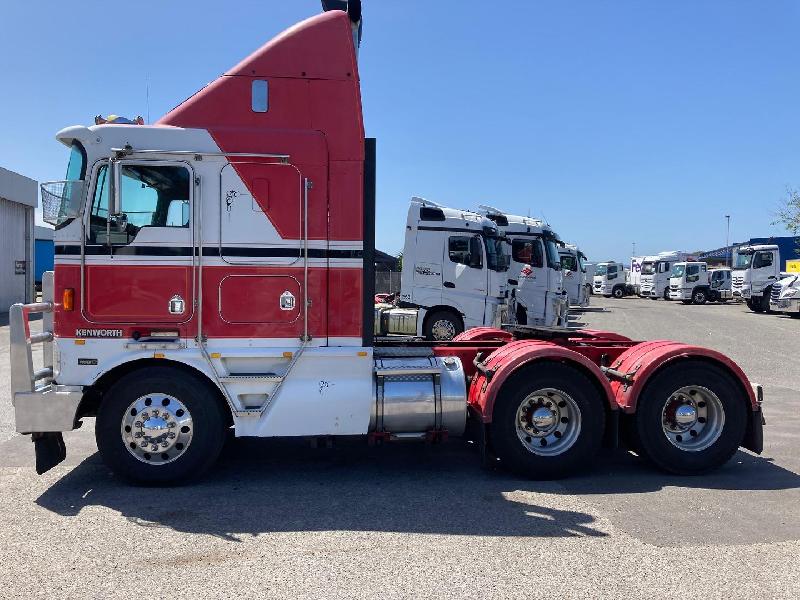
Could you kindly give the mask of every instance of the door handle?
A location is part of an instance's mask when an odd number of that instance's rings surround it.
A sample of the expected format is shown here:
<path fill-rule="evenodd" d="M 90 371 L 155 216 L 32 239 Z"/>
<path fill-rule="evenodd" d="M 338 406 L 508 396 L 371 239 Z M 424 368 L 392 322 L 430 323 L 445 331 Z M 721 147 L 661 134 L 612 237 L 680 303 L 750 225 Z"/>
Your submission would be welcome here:
<path fill-rule="evenodd" d="M 444 283 L 443 281 L 443 286 L 449 288 L 454 288 L 456 287 L 454 283 L 453 282 L 445 281 Z"/>

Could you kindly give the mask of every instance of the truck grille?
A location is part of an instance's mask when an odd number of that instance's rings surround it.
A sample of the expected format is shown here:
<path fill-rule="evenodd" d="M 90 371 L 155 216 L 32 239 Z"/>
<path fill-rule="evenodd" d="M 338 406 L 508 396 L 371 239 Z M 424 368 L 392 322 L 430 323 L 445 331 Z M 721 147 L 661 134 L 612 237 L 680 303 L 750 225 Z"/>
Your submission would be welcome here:
<path fill-rule="evenodd" d="M 781 290 L 781 286 L 776 285 L 772 287 L 771 294 L 771 301 L 774 302 L 778 302 L 780 297 Z"/>
<path fill-rule="evenodd" d="M 744 276 L 740 275 L 736 276 L 732 276 L 732 283 L 733 287 L 741 287 L 744 283 Z"/>
<path fill-rule="evenodd" d="M 680 286 L 678 285 L 670 285 L 670 290 L 673 291 L 678 291 Z"/>

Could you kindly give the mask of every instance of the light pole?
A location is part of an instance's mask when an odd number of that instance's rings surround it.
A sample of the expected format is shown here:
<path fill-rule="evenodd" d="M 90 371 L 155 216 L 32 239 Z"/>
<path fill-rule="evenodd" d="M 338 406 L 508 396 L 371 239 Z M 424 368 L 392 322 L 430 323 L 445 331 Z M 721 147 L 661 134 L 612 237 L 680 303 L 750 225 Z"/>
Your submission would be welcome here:
<path fill-rule="evenodd" d="M 727 223 L 726 232 L 726 264 L 731 268 L 730 259 L 729 233 L 730 229 L 730 215 L 725 215 Z"/>

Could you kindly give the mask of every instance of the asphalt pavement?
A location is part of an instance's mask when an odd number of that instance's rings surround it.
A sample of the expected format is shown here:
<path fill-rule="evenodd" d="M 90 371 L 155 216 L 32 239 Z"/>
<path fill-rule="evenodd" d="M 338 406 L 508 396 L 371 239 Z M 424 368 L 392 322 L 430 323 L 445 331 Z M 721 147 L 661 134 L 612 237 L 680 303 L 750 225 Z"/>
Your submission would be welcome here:
<path fill-rule="evenodd" d="M 531 482 L 502 472 L 481 470 L 474 448 L 455 439 L 442 446 L 395 445 L 373 448 L 349 441 L 328 449 L 310 449 L 298 441 L 231 440 L 216 468 L 198 484 L 175 488 L 131 488 L 115 478 L 97 457 L 91 418 L 81 429 L 67 435 L 68 460 L 42 477 L 34 472 L 30 439 L 14 434 L 9 395 L 8 327 L 0 320 L 0 598 L 75 598 L 143 597 L 270 598 L 545 597 L 558 598 L 800 598 L 800 319 L 750 313 L 742 304 L 693 306 L 631 298 L 612 300 L 593 298 L 591 307 L 573 314 L 573 324 L 616 331 L 640 339 L 675 339 L 716 348 L 734 358 L 765 390 L 765 451 L 760 457 L 741 450 L 724 468 L 700 477 L 666 476 L 626 451 L 605 451 L 589 473 L 557 482 Z"/>

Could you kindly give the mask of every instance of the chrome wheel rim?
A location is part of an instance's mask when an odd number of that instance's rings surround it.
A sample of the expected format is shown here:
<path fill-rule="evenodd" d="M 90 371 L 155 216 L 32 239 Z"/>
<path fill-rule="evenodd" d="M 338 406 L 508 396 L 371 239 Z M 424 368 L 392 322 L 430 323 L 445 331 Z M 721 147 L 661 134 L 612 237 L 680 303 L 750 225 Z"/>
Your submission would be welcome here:
<path fill-rule="evenodd" d="M 191 442 L 194 432 L 192 417 L 185 405 L 176 398 L 166 394 L 155 393 L 142 396 L 130 404 L 122 418 L 121 435 L 126 448 L 139 461 L 155 465 L 167 464 L 176 460 L 185 453 Z"/>
<path fill-rule="evenodd" d="M 724 409 L 718 396 L 707 388 L 700 386 L 684 386 L 672 393 L 666 400 L 661 412 L 662 428 L 664 434 L 673 446 L 685 451 L 698 452 L 706 449 L 716 442 L 722 433 L 725 421 Z"/>
<path fill-rule="evenodd" d="M 437 340 L 450 340 L 454 338 L 456 334 L 455 325 L 450 321 L 446 319 L 439 319 L 433 323 L 432 330 L 433 338 Z"/>
<path fill-rule="evenodd" d="M 552 456 L 561 454 L 573 446 L 578 439 L 581 429 L 581 412 L 575 400 L 563 391 L 552 388 L 544 388 L 532 392 L 521 402 L 516 413 L 516 429 L 519 440 L 528 451 L 541 456 Z"/>

